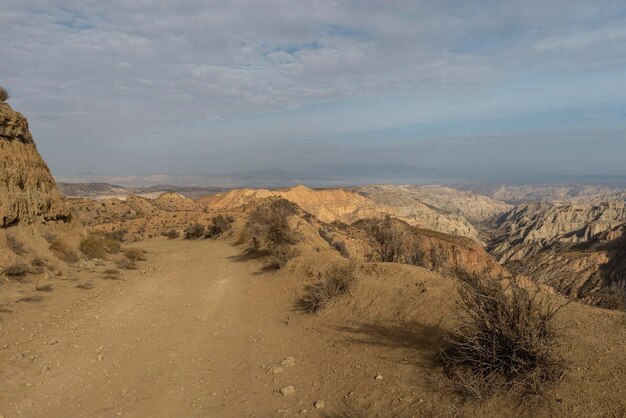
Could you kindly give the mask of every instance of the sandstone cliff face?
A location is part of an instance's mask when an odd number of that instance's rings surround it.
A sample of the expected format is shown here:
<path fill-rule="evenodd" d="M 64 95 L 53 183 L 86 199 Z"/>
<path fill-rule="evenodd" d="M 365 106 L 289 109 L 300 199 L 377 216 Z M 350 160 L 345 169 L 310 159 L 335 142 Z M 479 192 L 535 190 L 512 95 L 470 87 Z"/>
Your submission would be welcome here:
<path fill-rule="evenodd" d="M 36 148 L 28 128 L 28 122 L 23 115 L 15 111 L 6 103 L 0 101 L 0 227 L 4 228 L 21 223 L 29 224 L 42 221 L 59 220 L 68 221 L 71 217 L 69 208 L 64 202 L 56 187 L 55 182 L 47 166 L 41 157 Z"/>

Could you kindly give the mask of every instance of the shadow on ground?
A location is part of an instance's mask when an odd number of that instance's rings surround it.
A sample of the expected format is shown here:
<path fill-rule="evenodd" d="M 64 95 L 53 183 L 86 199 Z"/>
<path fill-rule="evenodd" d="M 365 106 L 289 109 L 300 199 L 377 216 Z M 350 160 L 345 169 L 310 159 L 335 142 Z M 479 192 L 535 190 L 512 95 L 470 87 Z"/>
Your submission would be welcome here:
<path fill-rule="evenodd" d="M 410 362 L 407 358 L 404 363 L 411 363 L 434 368 L 440 366 L 439 353 L 442 346 L 444 337 L 447 332 L 438 324 L 424 324 L 417 321 L 399 321 L 394 323 L 384 324 L 361 323 L 350 326 L 343 326 L 335 328 L 340 332 L 348 335 L 345 342 L 351 344 L 360 344 L 391 348 L 403 348 L 415 352 Z"/>

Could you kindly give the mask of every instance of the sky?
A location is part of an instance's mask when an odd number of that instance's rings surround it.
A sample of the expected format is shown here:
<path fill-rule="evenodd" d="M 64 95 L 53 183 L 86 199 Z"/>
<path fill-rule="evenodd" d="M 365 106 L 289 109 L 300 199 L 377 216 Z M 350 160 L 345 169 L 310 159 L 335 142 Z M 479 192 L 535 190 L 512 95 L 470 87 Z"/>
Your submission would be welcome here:
<path fill-rule="evenodd" d="M 105 176 L 156 173 L 217 173 L 274 168 L 296 171 L 319 163 L 334 164 L 392 162 L 466 173 L 480 171 L 496 176 L 502 174 L 626 175 L 626 3 L 622 0 L 499 0 L 295 1 L 273 0 L 136 0 L 3 0 L 0 15 L 0 84 L 11 93 L 10 105 L 27 116 L 39 150 L 57 178 L 88 173 Z"/>

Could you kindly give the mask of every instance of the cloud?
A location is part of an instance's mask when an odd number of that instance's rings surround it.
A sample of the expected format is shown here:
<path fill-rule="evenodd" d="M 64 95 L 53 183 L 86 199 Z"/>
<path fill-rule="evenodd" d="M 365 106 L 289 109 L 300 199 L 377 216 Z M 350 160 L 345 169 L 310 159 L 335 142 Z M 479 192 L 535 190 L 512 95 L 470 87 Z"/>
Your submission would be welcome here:
<path fill-rule="evenodd" d="M 280 0 L 182 1 L 150 0 L 138 1 L 116 0 L 4 0 L 0 17 L 0 82 L 12 92 L 13 102 L 62 142 L 63 134 L 90 136 L 88 129 L 108 128 L 114 118 L 119 131 L 112 131 L 110 141 L 119 143 L 132 134 L 133 140 L 149 142 L 149 135 L 166 126 L 191 124 L 206 120 L 218 120 L 398 94 L 413 94 L 427 102 L 434 92 L 439 97 L 449 95 L 451 101 L 460 92 L 479 95 L 499 87 L 508 80 L 547 73 L 573 75 L 596 71 L 616 71 L 626 67 L 626 6 L 615 0 L 496 1 L 428 0 L 382 2 L 378 0 L 322 0 L 305 2 Z M 95 133 L 92 140 L 104 141 L 101 133 Z M 76 137 L 76 142 L 90 140 Z"/>

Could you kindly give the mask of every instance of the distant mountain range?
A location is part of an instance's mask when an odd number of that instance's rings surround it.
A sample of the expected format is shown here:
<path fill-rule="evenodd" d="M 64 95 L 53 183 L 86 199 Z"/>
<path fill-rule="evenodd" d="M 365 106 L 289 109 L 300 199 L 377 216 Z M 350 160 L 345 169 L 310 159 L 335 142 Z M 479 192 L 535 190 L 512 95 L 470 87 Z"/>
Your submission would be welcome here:
<path fill-rule="evenodd" d="M 60 183 L 87 183 L 116 184 L 126 187 L 153 187 L 166 184 L 172 187 L 188 186 L 229 188 L 252 187 L 267 187 L 271 188 L 292 186 L 299 184 L 305 184 L 315 187 L 325 187 L 369 184 L 374 183 L 423 183 L 440 182 L 452 179 L 447 174 L 435 169 L 415 167 L 411 165 L 392 163 L 356 163 L 354 164 L 318 164 L 296 172 L 278 169 L 253 170 L 219 174 L 156 174 L 121 176 L 102 176 L 88 173 L 67 177 L 59 177 Z"/>

